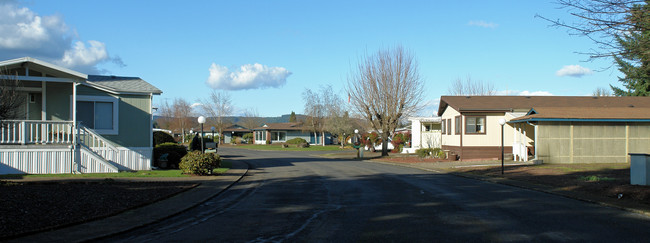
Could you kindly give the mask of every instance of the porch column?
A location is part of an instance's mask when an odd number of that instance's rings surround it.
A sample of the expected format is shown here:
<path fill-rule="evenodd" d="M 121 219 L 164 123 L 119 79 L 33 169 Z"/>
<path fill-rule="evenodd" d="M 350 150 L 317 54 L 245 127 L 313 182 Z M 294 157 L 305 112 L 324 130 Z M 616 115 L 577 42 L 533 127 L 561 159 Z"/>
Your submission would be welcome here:
<path fill-rule="evenodd" d="M 41 82 L 42 94 L 41 100 L 42 99 L 41 109 L 42 107 L 41 114 L 42 121 L 46 121 L 47 119 L 47 113 L 46 109 L 47 109 L 46 105 L 47 103 L 46 101 L 47 97 L 46 82 L 44 81 Z"/>

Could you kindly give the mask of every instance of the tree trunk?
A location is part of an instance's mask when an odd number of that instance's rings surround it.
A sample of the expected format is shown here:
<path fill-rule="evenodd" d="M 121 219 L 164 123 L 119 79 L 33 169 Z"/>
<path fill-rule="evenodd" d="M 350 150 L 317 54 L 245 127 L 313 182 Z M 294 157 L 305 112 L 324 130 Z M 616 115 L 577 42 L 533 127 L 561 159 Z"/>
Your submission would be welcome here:
<path fill-rule="evenodd" d="M 386 136 L 382 134 L 382 156 L 386 156 L 390 155 L 388 153 L 388 148 L 387 148 L 389 140 L 388 142 L 388 136 Z"/>
<path fill-rule="evenodd" d="M 325 146 L 325 137 L 324 132 L 321 132 L 322 138 L 322 146 Z"/>

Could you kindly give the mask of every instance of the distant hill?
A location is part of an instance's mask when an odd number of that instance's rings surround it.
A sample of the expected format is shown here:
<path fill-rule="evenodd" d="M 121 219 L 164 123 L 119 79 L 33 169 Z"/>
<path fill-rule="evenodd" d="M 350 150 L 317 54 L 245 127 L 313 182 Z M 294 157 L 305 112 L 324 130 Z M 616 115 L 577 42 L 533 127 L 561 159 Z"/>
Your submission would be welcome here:
<path fill-rule="evenodd" d="M 286 114 L 278 117 L 258 117 L 262 122 L 263 123 L 282 123 L 289 122 L 290 114 Z M 237 124 L 242 120 L 246 117 L 240 116 L 231 116 L 227 117 L 223 118 L 232 123 Z M 300 114 L 296 114 L 296 117 L 297 121 L 303 121 L 305 120 L 307 116 L 305 115 Z M 157 119 L 163 117 L 154 115 L 153 118 L 155 123 Z"/>

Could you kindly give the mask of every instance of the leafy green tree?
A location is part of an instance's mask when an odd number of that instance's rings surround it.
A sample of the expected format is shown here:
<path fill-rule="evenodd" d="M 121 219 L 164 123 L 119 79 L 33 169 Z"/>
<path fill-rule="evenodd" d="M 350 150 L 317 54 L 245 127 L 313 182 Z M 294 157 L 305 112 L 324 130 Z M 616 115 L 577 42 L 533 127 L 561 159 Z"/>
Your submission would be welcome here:
<path fill-rule="evenodd" d="M 624 89 L 610 85 L 613 91 L 616 96 L 650 96 L 650 6 L 646 3 L 650 2 L 649 0 L 644 4 L 635 4 L 630 10 L 628 14 L 627 19 L 631 25 L 629 31 L 619 34 L 616 39 L 618 44 L 624 51 L 614 56 L 615 61 L 619 68 L 619 71 L 623 73 L 626 77 L 619 77 L 619 82 L 623 84 Z"/>
<path fill-rule="evenodd" d="M 294 111 L 292 111 L 289 118 L 289 122 L 296 122 L 296 115 Z"/>

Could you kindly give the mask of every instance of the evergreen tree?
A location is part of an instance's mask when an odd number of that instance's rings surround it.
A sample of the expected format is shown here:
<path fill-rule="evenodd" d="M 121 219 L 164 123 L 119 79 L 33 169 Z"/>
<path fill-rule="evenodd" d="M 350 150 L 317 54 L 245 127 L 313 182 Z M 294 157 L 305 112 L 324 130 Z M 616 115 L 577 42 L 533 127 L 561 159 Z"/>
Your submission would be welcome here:
<path fill-rule="evenodd" d="M 628 32 L 622 33 L 616 37 L 617 43 L 624 51 L 614 56 L 615 61 L 619 68 L 619 71 L 623 73 L 626 77 L 619 77 L 619 82 L 621 82 L 624 88 L 621 88 L 610 85 L 613 91 L 616 96 L 650 96 L 650 8 L 647 3 L 650 1 L 646 0 L 646 4 L 637 4 L 632 7 L 629 12 L 627 18 L 631 26 Z"/>
<path fill-rule="evenodd" d="M 292 111 L 289 118 L 289 122 L 296 122 L 296 115 L 294 111 Z"/>

